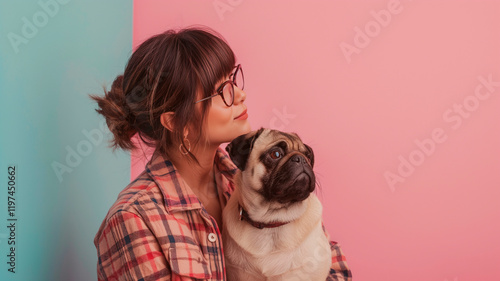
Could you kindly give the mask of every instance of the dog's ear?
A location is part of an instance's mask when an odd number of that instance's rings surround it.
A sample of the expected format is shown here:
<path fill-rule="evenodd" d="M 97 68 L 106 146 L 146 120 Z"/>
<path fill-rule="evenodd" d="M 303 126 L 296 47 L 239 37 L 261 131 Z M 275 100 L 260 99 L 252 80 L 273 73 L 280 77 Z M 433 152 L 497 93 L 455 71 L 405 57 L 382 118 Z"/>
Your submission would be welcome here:
<path fill-rule="evenodd" d="M 230 143 L 227 145 L 226 150 L 228 153 L 230 158 L 235 165 L 242 171 L 246 170 L 245 169 L 248 158 L 253 148 L 253 145 L 257 139 L 264 129 L 260 128 L 259 130 L 242 135 L 241 135 L 236 138 Z"/>
<path fill-rule="evenodd" d="M 304 144 L 307 150 L 306 156 L 309 158 L 311 164 L 311 168 L 313 167 L 314 163 L 314 153 L 311 147 L 306 144 Z"/>

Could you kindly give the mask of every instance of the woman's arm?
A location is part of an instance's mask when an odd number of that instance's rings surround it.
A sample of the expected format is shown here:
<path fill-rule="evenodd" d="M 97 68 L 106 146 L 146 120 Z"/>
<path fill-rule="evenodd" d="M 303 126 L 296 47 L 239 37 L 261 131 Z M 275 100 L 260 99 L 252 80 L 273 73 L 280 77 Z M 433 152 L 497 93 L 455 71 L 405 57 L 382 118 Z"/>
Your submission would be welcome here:
<path fill-rule="evenodd" d="M 330 236 L 325 227 L 322 223 L 323 230 L 326 236 L 328 241 L 329 241 L 332 254 L 332 264 L 330 270 L 329 276 L 327 277 L 326 281 L 352 281 L 352 274 L 347 264 L 346 259 L 338 243 L 330 240 Z"/>
<path fill-rule="evenodd" d="M 97 244 L 98 258 L 97 273 L 99 281 L 104 280 L 155 280 L 168 281 L 172 280 L 170 268 L 156 237 L 151 232 L 141 217 L 133 213 L 125 211 L 119 211 L 110 218 L 107 223 Z"/>

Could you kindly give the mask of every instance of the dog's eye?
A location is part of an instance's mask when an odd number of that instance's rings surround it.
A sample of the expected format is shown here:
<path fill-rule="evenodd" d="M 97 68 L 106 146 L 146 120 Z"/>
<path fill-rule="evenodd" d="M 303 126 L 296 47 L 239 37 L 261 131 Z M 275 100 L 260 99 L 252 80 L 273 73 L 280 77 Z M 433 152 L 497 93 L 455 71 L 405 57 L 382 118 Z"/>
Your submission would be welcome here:
<path fill-rule="evenodd" d="M 269 152 L 270 157 L 273 159 L 277 159 L 281 157 L 282 155 L 281 151 L 277 149 L 274 149 L 276 150 L 271 150 L 273 151 Z"/>

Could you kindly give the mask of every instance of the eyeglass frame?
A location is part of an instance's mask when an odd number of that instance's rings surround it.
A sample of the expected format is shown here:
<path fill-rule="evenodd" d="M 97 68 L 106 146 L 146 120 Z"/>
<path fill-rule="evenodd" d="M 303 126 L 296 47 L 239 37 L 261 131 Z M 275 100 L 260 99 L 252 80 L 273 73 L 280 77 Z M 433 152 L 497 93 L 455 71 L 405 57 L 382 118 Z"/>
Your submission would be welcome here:
<path fill-rule="evenodd" d="M 233 75 L 233 78 L 225 81 L 217 88 L 216 93 L 216 94 L 210 96 L 199 100 L 193 103 L 195 104 L 205 100 L 207 100 L 220 95 L 223 100 L 224 103 L 229 107 L 233 105 L 234 103 L 234 97 L 235 93 L 234 88 L 235 86 L 239 88 L 239 87 L 236 83 L 236 76 L 239 70 L 240 71 L 241 71 L 242 78 L 243 80 L 243 84 L 241 88 L 239 89 L 243 90 L 244 86 L 244 77 L 242 69 L 241 64 L 236 65 L 236 70 L 230 75 Z M 233 88 L 233 94 L 232 103 L 228 105 L 228 104 L 225 99 L 224 96 L 223 92 L 224 88 L 229 82 Z"/>

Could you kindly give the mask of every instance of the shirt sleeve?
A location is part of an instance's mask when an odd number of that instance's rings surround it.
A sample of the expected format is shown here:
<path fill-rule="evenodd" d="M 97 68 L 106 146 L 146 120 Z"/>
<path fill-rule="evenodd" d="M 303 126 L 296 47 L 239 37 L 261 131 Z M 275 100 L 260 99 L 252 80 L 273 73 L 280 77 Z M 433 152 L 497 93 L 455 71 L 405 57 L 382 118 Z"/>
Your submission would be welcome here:
<path fill-rule="evenodd" d="M 98 280 L 141 280 L 145 281 L 150 280 L 155 280 L 168 281 L 172 280 L 170 268 L 158 242 L 156 238 L 151 232 L 141 217 L 131 212 L 125 211 L 119 211 L 112 216 L 108 221 L 99 240 L 98 247 Z"/>
<path fill-rule="evenodd" d="M 346 259 L 338 243 L 330 240 L 330 236 L 323 223 L 322 227 L 328 241 L 329 241 L 332 254 L 332 264 L 330 270 L 329 276 L 327 277 L 326 281 L 352 281 L 352 274 L 347 264 Z"/>

